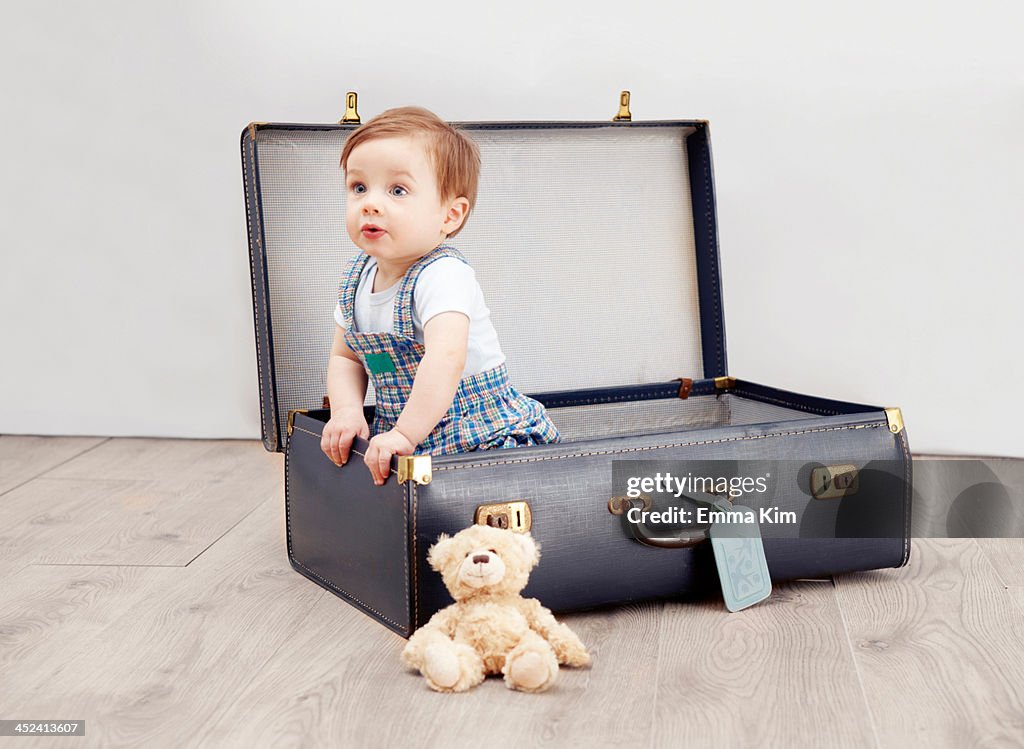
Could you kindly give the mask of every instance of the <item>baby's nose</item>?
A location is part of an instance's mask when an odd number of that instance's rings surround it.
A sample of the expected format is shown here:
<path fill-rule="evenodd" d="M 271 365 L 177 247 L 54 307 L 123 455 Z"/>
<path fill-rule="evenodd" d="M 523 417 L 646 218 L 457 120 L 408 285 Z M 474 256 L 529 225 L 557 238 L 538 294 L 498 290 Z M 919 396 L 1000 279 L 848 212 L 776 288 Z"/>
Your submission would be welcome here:
<path fill-rule="evenodd" d="M 479 554 L 473 556 L 473 564 L 485 563 L 489 563 L 489 556 L 486 554 Z"/>

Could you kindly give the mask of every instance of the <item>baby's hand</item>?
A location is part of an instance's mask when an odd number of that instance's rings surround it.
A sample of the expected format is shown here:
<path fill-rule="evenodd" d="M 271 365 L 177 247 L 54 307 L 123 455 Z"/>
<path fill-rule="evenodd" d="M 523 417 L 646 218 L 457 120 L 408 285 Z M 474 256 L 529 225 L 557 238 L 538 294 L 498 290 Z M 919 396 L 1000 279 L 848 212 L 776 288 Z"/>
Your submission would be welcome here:
<path fill-rule="evenodd" d="M 349 457 L 351 445 L 355 436 L 365 438 L 369 437 L 369 430 L 362 407 L 340 408 L 331 418 L 323 429 L 321 447 L 324 453 L 338 466 L 344 465 Z"/>
<path fill-rule="evenodd" d="M 390 466 L 390 461 L 393 455 L 412 455 L 416 447 L 397 428 L 376 436 L 371 439 L 364 460 L 370 471 L 376 485 L 383 485 L 389 474 Z"/>

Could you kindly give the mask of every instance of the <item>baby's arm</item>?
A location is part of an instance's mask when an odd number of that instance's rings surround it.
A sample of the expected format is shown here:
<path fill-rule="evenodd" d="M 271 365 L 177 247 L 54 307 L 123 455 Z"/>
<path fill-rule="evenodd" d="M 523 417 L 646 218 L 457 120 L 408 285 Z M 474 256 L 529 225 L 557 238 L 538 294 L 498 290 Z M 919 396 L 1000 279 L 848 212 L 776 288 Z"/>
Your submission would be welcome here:
<path fill-rule="evenodd" d="M 345 329 L 337 325 L 327 371 L 327 387 L 331 408 L 331 418 L 323 430 L 321 448 L 336 465 L 343 465 L 348 459 L 352 442 L 355 436 L 366 438 L 370 435 L 363 410 L 367 384 L 367 376 L 361 362 L 344 342 Z"/>
<path fill-rule="evenodd" d="M 461 312 L 444 312 L 431 317 L 424 327 L 425 353 L 418 367 L 410 396 L 393 430 L 374 437 L 371 441 L 365 460 L 377 483 L 382 483 L 388 476 L 391 457 L 395 455 L 408 455 L 430 434 L 450 408 L 462 377 L 467 355 L 469 327 L 469 318 Z"/>

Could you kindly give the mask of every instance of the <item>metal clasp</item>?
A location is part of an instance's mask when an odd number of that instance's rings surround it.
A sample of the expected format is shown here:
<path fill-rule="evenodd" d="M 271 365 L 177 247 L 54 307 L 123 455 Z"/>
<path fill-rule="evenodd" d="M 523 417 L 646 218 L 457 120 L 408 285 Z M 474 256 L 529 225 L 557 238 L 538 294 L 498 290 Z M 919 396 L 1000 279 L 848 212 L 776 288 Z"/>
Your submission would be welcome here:
<path fill-rule="evenodd" d="M 398 456 L 398 483 L 404 483 L 410 480 L 414 481 L 418 485 L 425 485 L 430 483 L 432 479 L 431 455 L 415 455 L 413 456 Z"/>
<path fill-rule="evenodd" d="M 859 488 L 859 475 L 857 467 L 852 464 L 821 466 L 813 469 L 811 477 L 811 492 L 813 497 L 820 500 L 842 498 L 856 494 Z"/>
<path fill-rule="evenodd" d="M 474 516 L 474 523 L 494 527 L 512 530 L 513 532 L 524 533 L 529 532 L 532 526 L 532 511 L 527 501 L 518 500 L 509 502 L 484 505 L 477 506 Z"/>
<path fill-rule="evenodd" d="M 618 112 L 612 121 L 615 122 L 631 122 L 631 113 L 629 107 L 630 97 L 630 93 L 627 89 L 620 93 L 619 100 L 619 108 Z"/>
<path fill-rule="evenodd" d="M 346 97 L 346 107 L 345 112 L 338 124 L 361 124 L 361 119 L 357 110 L 357 92 L 347 92 Z"/>
<path fill-rule="evenodd" d="M 293 432 L 295 415 L 298 413 L 304 414 L 308 413 L 308 409 L 296 409 L 288 411 L 287 422 L 287 434 L 290 438 Z"/>

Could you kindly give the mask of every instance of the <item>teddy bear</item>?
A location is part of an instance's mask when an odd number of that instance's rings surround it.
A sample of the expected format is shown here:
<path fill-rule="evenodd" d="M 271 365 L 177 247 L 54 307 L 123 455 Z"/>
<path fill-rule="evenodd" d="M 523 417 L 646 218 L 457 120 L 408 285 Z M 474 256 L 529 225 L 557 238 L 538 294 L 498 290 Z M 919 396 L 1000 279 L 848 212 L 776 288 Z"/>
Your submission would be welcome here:
<path fill-rule="evenodd" d="M 539 547 L 529 534 L 476 524 L 450 537 L 443 533 L 429 551 L 427 561 L 441 576 L 455 603 L 438 612 L 409 639 L 401 655 L 406 665 L 421 672 L 430 688 L 442 692 L 463 692 L 481 683 L 488 674 L 502 674 L 507 687 L 528 692 L 543 692 L 555 682 L 559 663 L 582 668 L 590 663 L 590 657 L 579 637 L 567 626 L 561 623 L 536 599 L 526 599 L 520 595 L 540 557 Z"/>

